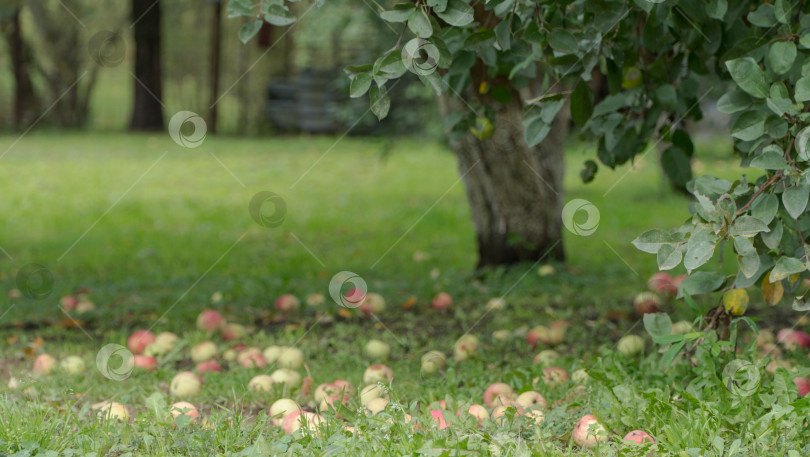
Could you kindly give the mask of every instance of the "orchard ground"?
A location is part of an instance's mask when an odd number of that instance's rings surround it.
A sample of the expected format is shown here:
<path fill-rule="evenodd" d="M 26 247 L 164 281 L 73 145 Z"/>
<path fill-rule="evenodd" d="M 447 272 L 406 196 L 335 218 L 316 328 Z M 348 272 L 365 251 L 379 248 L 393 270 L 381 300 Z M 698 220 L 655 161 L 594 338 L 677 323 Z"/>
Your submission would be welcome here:
<path fill-rule="evenodd" d="M 580 197 L 598 208 L 596 231 L 584 236 L 565 230 L 567 262 L 548 275 L 538 275 L 542 262 L 474 276 L 474 233 L 454 157 L 443 145 L 412 140 L 311 137 L 268 139 L 207 138 L 197 149 L 182 149 L 166 135 L 40 133 L 0 139 L 0 207 L 4 214 L 0 242 L 0 315 L 0 453 L 19 455 L 89 455 L 415 455 L 616 455 L 647 455 L 650 447 L 625 445 L 620 438 L 632 430 L 644 430 L 656 439 L 659 455 L 731 455 L 735 446 L 758 455 L 806 455 L 810 433 L 803 425 L 796 389 L 763 372 L 758 389 L 788 397 L 794 410 L 772 415 L 766 428 L 753 427 L 764 413 L 721 385 L 704 385 L 705 399 L 683 385 L 697 378 L 715 379 L 724 367 L 677 360 L 678 370 L 661 368 L 660 356 L 633 309 L 633 300 L 656 269 L 655 257 L 636 250 L 629 242 L 646 229 L 677 227 L 688 217 L 687 200 L 664 185 L 652 151 L 632 168 L 600 169 L 594 182 L 582 185 L 578 175 L 582 162 L 595 152 L 572 142 L 567 153 L 566 201 Z M 223 373 L 206 373 L 200 394 L 188 399 L 171 395 L 168 386 L 177 372 L 194 369 L 188 348 L 210 339 L 222 350 L 234 344 L 195 328 L 198 313 L 213 308 L 251 331 L 239 341 L 251 346 L 290 345 L 303 350 L 307 367 L 299 371 L 319 384 L 345 378 L 356 389 L 337 419 L 328 411 L 323 430 L 289 435 L 272 423 L 267 410 L 275 400 L 287 396 L 306 406 L 312 396 L 276 383 L 269 393 L 247 390 L 251 378 L 276 368 L 250 369 L 223 361 Z M 149 329 L 178 333 L 182 343 L 151 373 L 136 369 L 122 380 L 111 380 L 94 367 L 98 351 L 107 344 L 126 344 L 132 331 Z M 483 403 L 483 391 L 494 382 L 508 383 L 516 392 L 537 389 L 551 402 L 539 426 L 519 415 L 500 423 L 455 415 L 464 405 Z M 561 320 L 570 322 L 554 364 L 572 373 L 584 367 L 592 377 L 580 388 L 572 381 L 553 386 L 531 382 L 543 372 L 532 360 L 544 345 L 532 349 L 525 336 L 532 327 Z M 374 362 L 363 351 L 371 338 L 388 342 L 394 378 L 386 411 L 367 418 L 358 399 L 365 369 Z M 353 271 L 386 300 L 386 309 L 371 317 L 336 304 L 329 294 L 330 280 L 341 271 Z M 698 144 L 696 172 L 731 178 L 740 172 L 726 142 L 704 141 Z M 33 357 L 47 352 L 59 360 L 76 354 L 88 365 L 83 375 L 32 376 Z M 45 298 L 14 297 L 21 267 L 41 264 L 54 279 Z M 594 413 L 610 435 L 594 452 L 571 443 L 578 418 Z M 252 198 L 262 190 L 277 193 L 287 205 L 282 219 L 259 224 L 248 210 Z M 108 399 L 128 406 L 132 420 L 126 423 L 99 420 L 89 406 Z M 209 426 L 164 420 L 169 404 L 189 400 Z M 453 361 L 453 343 L 466 332 L 478 337 L 481 345 L 469 360 Z M 81 314 L 60 310 L 60 297 L 84 291 L 96 309 Z M 643 336 L 647 347 L 641 355 L 627 356 L 615 351 L 617 340 L 628 333 Z M 448 368 L 432 375 L 421 371 L 421 356 L 431 349 L 448 355 Z M 793 327 L 800 315 L 784 303 L 761 327 Z M 684 303 L 662 295 L 662 307 L 675 321 L 695 318 Z M 298 310 L 280 314 L 272 303 L 286 292 L 302 300 Z M 439 430 L 430 414 L 444 399 L 448 428 Z M 783 351 L 788 364 L 808 367 L 806 351 Z M 454 304 L 440 311 L 430 306 L 438 292 L 450 293 Z M 752 293 L 751 318 L 765 309 L 760 297 Z M 310 307 L 303 301 L 314 292 L 325 296 L 324 303 Z M 705 311 L 717 304 L 714 296 L 697 301 Z M 490 310 L 486 303 L 503 296 L 505 307 Z M 5 388 L 11 376 L 18 379 L 18 388 Z M 416 418 L 419 428 L 404 419 L 405 412 Z M 734 265 L 710 265 L 731 272 Z"/>

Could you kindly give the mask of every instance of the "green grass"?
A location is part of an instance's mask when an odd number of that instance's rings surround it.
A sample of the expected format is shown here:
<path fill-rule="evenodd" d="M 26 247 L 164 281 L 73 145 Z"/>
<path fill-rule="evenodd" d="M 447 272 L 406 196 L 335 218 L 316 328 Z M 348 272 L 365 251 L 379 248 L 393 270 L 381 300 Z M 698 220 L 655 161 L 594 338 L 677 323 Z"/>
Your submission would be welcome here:
<path fill-rule="evenodd" d="M 577 175 L 582 161 L 594 152 L 573 143 L 568 153 L 565 197 L 592 201 L 600 211 L 599 229 L 588 238 L 564 233 L 568 263 L 551 276 L 538 277 L 535 265 L 523 265 L 475 279 L 474 233 L 454 157 L 443 145 L 410 139 L 380 140 L 329 137 L 255 138 L 208 137 L 198 149 L 179 148 L 167 135 L 75 134 L 41 132 L 22 138 L 0 137 L 0 173 L 0 208 L 6 216 L 0 224 L 0 244 L 10 257 L 0 255 L 0 348 L 2 387 L 11 375 L 22 379 L 21 389 L 0 389 L 0 454 L 45 455 L 45 449 L 75 455 L 254 455 L 578 455 L 569 434 L 578 416 L 593 411 L 611 432 L 611 442 L 597 452 L 614 456 L 624 433 L 640 427 L 655 436 L 664 454 L 694 448 L 708 450 L 720 436 L 728 447 L 739 436 L 747 452 L 781 456 L 807 442 L 808 432 L 793 415 L 807 414 L 808 406 L 784 393 L 795 409 L 768 426 L 753 424 L 747 434 L 739 429 L 768 411 L 766 397 L 752 407 L 730 397 L 717 375 L 723 367 L 683 363 L 663 372 L 651 341 L 644 357 L 623 357 L 610 350 L 625 332 L 645 334 L 632 311 L 632 298 L 656 269 L 655 258 L 634 249 L 629 241 L 649 227 L 676 227 L 688 217 L 688 200 L 669 191 L 651 155 L 618 170 L 601 169 L 594 183 L 582 185 Z M 362 353 L 365 342 L 374 337 L 392 344 L 392 408 L 373 418 L 364 417 L 356 394 L 322 434 L 287 435 L 269 423 L 267 408 L 283 395 L 308 403 L 299 391 L 249 392 L 246 383 L 260 371 L 234 367 L 221 375 L 207 374 L 202 394 L 192 400 L 213 428 L 181 423 L 175 428 L 161 423 L 166 402 L 174 402 L 166 386 L 178 371 L 193 368 L 186 348 L 208 338 L 193 325 L 199 311 L 211 307 L 223 311 L 229 320 L 247 325 L 252 332 L 244 341 L 249 345 L 294 344 L 306 352 L 308 369 L 317 384 L 343 377 L 361 389 L 364 368 L 372 362 Z M 570 372 L 586 366 L 593 378 L 584 394 L 569 384 L 537 387 L 553 404 L 541 426 L 529 426 L 519 418 L 508 426 L 489 423 L 479 430 L 469 421 L 454 419 L 450 431 L 432 429 L 426 405 L 445 398 L 450 411 L 470 402 L 480 403 L 484 387 L 498 380 L 527 391 L 541 371 L 523 337 L 529 328 L 559 319 L 571 321 L 557 364 Z M 156 373 L 135 373 L 123 382 L 110 381 L 93 367 L 96 354 L 104 344 L 124 344 L 132 330 L 154 326 L 154 330 L 178 332 L 184 343 L 176 354 L 163 358 Z M 377 319 L 342 313 L 328 298 L 329 279 L 343 270 L 355 272 L 387 300 L 387 309 Z M 450 361 L 448 371 L 434 377 L 420 373 L 420 355 L 433 348 L 451 355 L 454 341 L 468 330 L 482 341 L 477 357 L 463 362 Z M 44 265 L 54 277 L 53 291 L 46 299 L 6 298 L 20 268 L 31 263 Z M 87 377 L 30 377 L 31 354 L 81 355 L 89 365 Z M 287 215 L 279 227 L 262 227 L 252 219 L 247 208 L 253 195 L 267 189 L 286 201 Z M 741 170 L 722 159 L 726 143 L 700 143 L 701 168 L 731 179 Z M 327 294 L 327 304 L 280 317 L 272 303 L 281 294 Z M 88 405 L 111 397 L 127 405 L 137 418 L 126 424 L 96 420 Z M 68 318 L 58 309 L 59 297 L 85 287 L 97 310 Z M 437 291 L 451 292 L 456 302 L 451 310 L 436 313 L 428 305 Z M 664 302 L 675 319 L 691 318 L 683 303 Z M 419 418 L 425 429 L 416 433 L 402 418 L 403 411 Z M 506 309 L 488 313 L 486 301 L 504 295 Z M 501 328 L 512 332 L 505 342 L 490 335 Z M 777 377 L 763 380 L 763 388 L 778 389 Z M 805 355 L 790 354 L 797 365 L 808 365 Z M 401 309 L 410 296 L 417 299 L 413 309 Z M 354 424 L 357 434 L 341 431 L 342 424 Z M 766 311 L 754 300 L 752 316 Z M 415 262 L 414 252 L 425 253 L 426 260 Z M 622 450 L 629 455 L 645 455 L 643 450 Z M 222 302 L 211 302 L 216 292 L 222 293 Z"/>

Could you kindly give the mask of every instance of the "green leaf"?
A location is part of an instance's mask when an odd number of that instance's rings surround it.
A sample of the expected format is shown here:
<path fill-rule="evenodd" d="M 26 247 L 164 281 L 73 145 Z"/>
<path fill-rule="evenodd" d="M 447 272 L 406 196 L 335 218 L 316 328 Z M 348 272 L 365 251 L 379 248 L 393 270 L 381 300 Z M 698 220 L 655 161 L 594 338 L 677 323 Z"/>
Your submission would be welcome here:
<path fill-rule="evenodd" d="M 683 258 L 683 250 L 681 247 L 677 247 L 668 244 L 661 246 L 657 253 L 657 262 L 659 270 L 664 271 L 672 269 L 678 266 L 681 262 Z"/>
<path fill-rule="evenodd" d="M 448 0 L 427 0 L 427 6 L 432 8 L 436 12 L 440 12 L 444 11 L 447 7 L 448 3 Z"/>
<path fill-rule="evenodd" d="M 778 22 L 786 24 L 790 17 L 792 13 L 793 4 L 792 0 L 775 0 L 774 5 L 774 15 Z"/>
<path fill-rule="evenodd" d="M 620 93 L 608 96 L 594 107 L 592 116 L 596 117 L 615 111 L 628 105 L 628 100 L 626 92 L 620 92 Z"/>
<path fill-rule="evenodd" d="M 421 9 L 415 9 L 408 18 L 408 27 L 417 37 L 425 39 L 432 37 L 433 31 L 432 26 L 428 17 Z"/>
<path fill-rule="evenodd" d="M 806 185 L 797 185 L 789 187 L 782 193 L 782 200 L 783 206 L 793 219 L 798 219 L 799 216 L 803 214 L 807 206 L 808 198 L 810 195 L 810 186 Z"/>
<path fill-rule="evenodd" d="M 765 134 L 765 122 L 768 113 L 762 110 L 752 110 L 745 112 L 737 118 L 732 127 L 731 131 L 732 137 L 745 141 L 752 141 Z"/>
<path fill-rule="evenodd" d="M 684 256 L 684 267 L 690 272 L 698 268 L 710 260 L 713 255 L 716 245 L 717 244 L 707 241 L 702 241 L 695 243 L 689 243 L 687 246 L 687 250 Z"/>
<path fill-rule="evenodd" d="M 253 6 L 252 0 L 230 0 L 227 6 L 227 10 L 228 18 L 233 18 L 243 16 L 255 16 L 252 10 Z"/>
<path fill-rule="evenodd" d="M 720 20 L 723 20 L 728 8 L 727 0 L 710 0 L 709 4 L 706 8 L 706 12 L 709 17 Z"/>
<path fill-rule="evenodd" d="M 390 109 L 390 99 L 385 88 L 375 85 L 370 88 L 370 96 L 371 110 L 380 121 L 387 116 Z"/>
<path fill-rule="evenodd" d="M 276 26 L 286 26 L 296 22 L 296 18 L 289 10 L 287 6 L 275 5 L 269 5 L 266 12 L 265 11 L 264 19 L 269 23 Z"/>
<path fill-rule="evenodd" d="M 737 89 L 733 89 L 720 97 L 717 102 L 716 109 L 720 112 L 726 114 L 732 114 L 746 109 L 751 106 L 752 102 L 751 98 L 745 93 Z"/>
<path fill-rule="evenodd" d="M 578 43 L 573 34 L 562 28 L 557 28 L 548 35 L 548 43 L 553 49 L 564 54 L 570 54 L 575 53 L 578 49 Z"/>
<path fill-rule="evenodd" d="M 668 335 L 653 336 L 652 339 L 655 343 L 662 344 L 667 344 L 676 343 L 685 340 L 685 335 L 679 334 L 670 334 Z"/>
<path fill-rule="evenodd" d="M 585 161 L 583 168 L 580 172 L 580 177 L 583 183 L 587 183 L 591 182 L 594 178 L 598 170 L 598 165 L 594 161 L 589 159 Z"/>
<path fill-rule="evenodd" d="M 360 97 L 366 93 L 369 89 L 373 80 L 372 76 L 370 72 L 365 72 L 357 75 L 352 79 L 350 89 L 350 98 L 356 98 Z"/>
<path fill-rule="evenodd" d="M 653 229 L 639 235 L 632 243 L 636 248 L 644 252 L 653 254 L 657 253 L 662 246 L 675 244 L 683 240 L 678 238 L 674 235 L 660 229 Z"/>
<path fill-rule="evenodd" d="M 751 215 L 757 219 L 769 225 L 777 213 L 779 206 L 779 202 L 777 197 L 771 193 L 761 193 L 754 201 L 751 206 Z"/>
<path fill-rule="evenodd" d="M 759 27 L 770 28 L 777 24 L 777 19 L 775 15 L 773 5 L 766 3 L 760 5 L 757 9 L 748 15 L 748 20 L 750 23 Z"/>
<path fill-rule="evenodd" d="M 773 283 L 786 278 L 791 275 L 803 272 L 807 269 L 806 265 L 797 258 L 782 256 L 777 261 L 769 276 L 769 282 Z"/>
<path fill-rule="evenodd" d="M 777 170 L 790 168 L 783 156 L 784 154 L 780 147 L 776 145 L 769 145 L 758 155 L 754 157 L 750 163 L 750 166 L 770 170 Z"/>
<path fill-rule="evenodd" d="M 551 125 L 543 121 L 540 116 L 537 116 L 528 120 L 524 120 L 524 129 L 525 127 L 524 136 L 525 140 L 529 146 L 535 146 L 541 143 L 551 130 Z"/>
<path fill-rule="evenodd" d="M 677 298 L 681 298 L 685 294 L 692 296 L 706 293 L 714 291 L 721 287 L 725 281 L 725 277 L 722 273 L 716 272 L 707 272 L 699 271 L 691 274 L 679 284 Z"/>
<path fill-rule="evenodd" d="M 571 119 L 577 126 L 582 127 L 590 118 L 594 109 L 593 100 L 594 102 L 594 95 L 590 86 L 587 82 L 580 80 L 576 87 L 571 95 L 570 102 Z"/>
<path fill-rule="evenodd" d="M 658 337 L 667 336 L 672 334 L 672 323 L 670 317 L 665 313 L 648 313 L 643 315 L 643 323 L 646 330 L 652 338 Z"/>
<path fill-rule="evenodd" d="M 675 146 L 671 146 L 662 152 L 660 160 L 663 169 L 665 173 L 673 183 L 678 186 L 683 186 L 692 179 L 692 175 L 691 162 L 689 156 L 682 150 Z"/>
<path fill-rule="evenodd" d="M 770 95 L 766 101 L 767 105 L 777 116 L 781 116 L 786 112 L 792 108 L 792 101 L 789 97 L 789 94 L 787 88 L 783 82 L 779 81 L 771 85 L 769 93 Z"/>
<path fill-rule="evenodd" d="M 685 345 L 686 341 L 685 340 L 674 344 L 668 348 L 662 357 L 660 363 L 661 368 L 665 368 L 670 366 L 678 355 Z"/>
<path fill-rule="evenodd" d="M 782 223 L 778 218 L 773 221 L 774 226 L 770 232 L 766 232 L 761 234 L 760 236 L 763 242 L 768 248 L 773 249 L 778 249 L 783 233 L 783 227 Z"/>
<path fill-rule="evenodd" d="M 804 102 L 810 100 L 810 76 L 805 76 L 800 78 L 796 83 L 794 89 L 794 97 L 795 101 L 800 102 Z"/>
<path fill-rule="evenodd" d="M 394 6 L 392 10 L 380 12 L 380 17 L 387 22 L 398 23 L 407 21 L 410 16 L 414 11 L 416 7 L 415 3 L 399 3 Z"/>
<path fill-rule="evenodd" d="M 749 278 L 756 274 L 760 266 L 760 260 L 758 255 L 756 251 L 752 247 L 752 250 L 744 255 L 739 259 L 740 270 L 746 278 Z"/>
<path fill-rule="evenodd" d="M 797 54 L 796 45 L 790 41 L 782 41 L 771 44 L 768 57 L 771 69 L 778 74 L 783 74 L 788 72 L 792 66 Z"/>
<path fill-rule="evenodd" d="M 755 236 L 757 233 L 770 231 L 766 223 L 752 216 L 743 215 L 734 220 L 729 230 L 729 234 L 733 236 L 750 237 Z"/>
<path fill-rule="evenodd" d="M 732 78 L 743 91 L 755 97 L 765 99 L 768 95 L 768 91 L 769 83 L 764 73 L 754 59 L 750 57 L 745 57 L 727 61 L 726 66 Z"/>
<path fill-rule="evenodd" d="M 452 26 L 459 27 L 465 26 L 473 22 L 473 8 L 468 4 L 461 0 L 449 0 L 447 7 L 443 12 L 435 12 L 437 16 Z"/>
<path fill-rule="evenodd" d="M 245 24 L 239 29 L 238 35 L 239 39 L 245 44 L 253 38 L 258 32 L 261 28 L 263 24 L 263 20 L 256 20 Z"/>

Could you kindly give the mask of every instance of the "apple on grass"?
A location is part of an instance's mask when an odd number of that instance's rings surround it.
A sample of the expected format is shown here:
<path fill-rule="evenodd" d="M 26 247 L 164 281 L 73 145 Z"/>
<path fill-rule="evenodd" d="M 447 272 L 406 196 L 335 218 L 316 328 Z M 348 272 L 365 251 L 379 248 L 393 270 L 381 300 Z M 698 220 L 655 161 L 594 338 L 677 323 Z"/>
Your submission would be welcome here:
<path fill-rule="evenodd" d="M 57 362 L 55 358 L 49 354 L 44 353 L 37 356 L 34 361 L 32 370 L 35 375 L 45 376 L 51 373 L 55 367 Z"/>
<path fill-rule="evenodd" d="M 660 310 L 660 302 L 658 296 L 651 292 L 641 292 L 635 296 L 633 304 L 637 315 L 642 316 L 649 313 L 658 313 Z"/>
<path fill-rule="evenodd" d="M 248 389 L 252 391 L 269 392 L 272 388 L 275 382 L 271 376 L 262 374 L 255 376 L 249 381 L 248 385 Z"/>
<path fill-rule="evenodd" d="M 299 308 L 300 302 L 296 296 L 289 294 L 284 294 L 277 298 L 274 304 L 277 311 L 284 312 L 288 312 L 293 311 Z"/>
<path fill-rule="evenodd" d="M 787 328 L 780 330 L 777 334 L 777 341 L 782 344 L 783 344 L 786 349 L 791 350 L 798 348 L 806 349 L 810 347 L 810 335 L 802 331 Z"/>
<path fill-rule="evenodd" d="M 220 354 L 216 345 L 216 344 L 210 341 L 205 341 L 200 343 L 199 343 L 191 348 L 191 358 L 194 363 L 199 363 L 214 359 Z"/>
<path fill-rule="evenodd" d="M 296 411 L 286 416 L 282 423 L 282 428 L 286 433 L 291 434 L 303 428 L 311 432 L 318 431 L 320 426 L 323 421 L 323 417 L 315 413 L 304 411 Z"/>
<path fill-rule="evenodd" d="M 551 366 L 543 369 L 543 382 L 547 385 L 551 387 L 567 382 L 570 378 L 568 372 L 564 369 L 560 367 L 556 366 Z"/>
<path fill-rule="evenodd" d="M 284 346 L 276 359 L 276 363 L 279 368 L 286 368 L 296 370 L 304 366 L 304 353 L 299 349 L 294 347 Z"/>
<path fill-rule="evenodd" d="M 300 405 L 292 399 L 282 398 L 283 399 L 276 400 L 270 407 L 269 413 L 274 423 L 280 425 L 285 417 L 290 414 L 301 410 Z"/>
<path fill-rule="evenodd" d="M 152 371 L 156 370 L 158 366 L 158 362 L 155 357 L 139 354 L 134 355 L 133 361 L 135 366 L 133 367 L 148 371 Z"/>
<path fill-rule="evenodd" d="M 543 342 L 547 342 L 549 339 L 549 328 L 543 325 L 540 325 L 535 327 L 528 331 L 526 335 L 526 339 L 533 349 L 537 347 L 539 343 Z"/>
<path fill-rule="evenodd" d="M 479 345 L 479 341 L 477 337 L 471 334 L 465 334 L 457 340 L 454 346 L 454 359 L 457 361 L 462 361 L 466 360 L 471 356 L 476 353 Z"/>
<path fill-rule="evenodd" d="M 484 421 L 490 419 L 490 415 L 486 408 L 482 405 L 476 404 L 472 404 L 467 408 L 466 413 L 474 417 L 478 420 L 478 427 L 482 426 Z M 461 415 L 462 411 L 457 412 L 457 416 Z"/>
<path fill-rule="evenodd" d="M 226 324 L 224 317 L 218 312 L 214 310 L 206 309 L 199 314 L 196 323 L 198 329 L 206 331 L 210 333 L 221 329 Z"/>
<path fill-rule="evenodd" d="M 271 364 L 276 362 L 282 353 L 288 347 L 284 346 L 272 345 L 264 349 L 262 354 L 265 359 L 267 363 Z"/>
<path fill-rule="evenodd" d="M 810 393 L 810 378 L 806 377 L 799 377 L 792 379 L 797 388 L 800 396 L 805 397 Z"/>
<path fill-rule="evenodd" d="M 393 371 L 387 366 L 383 364 L 375 364 L 370 366 L 365 370 L 363 379 L 365 384 L 372 384 L 380 382 L 387 383 L 393 379 Z"/>
<path fill-rule="evenodd" d="M 345 398 L 344 403 L 348 400 L 348 396 L 352 394 L 353 390 L 351 384 L 344 380 L 339 379 L 329 383 L 324 383 L 317 386 L 313 394 L 314 401 L 319 404 L 328 399 L 334 400 L 343 397 Z"/>
<path fill-rule="evenodd" d="M 560 356 L 556 351 L 552 350 L 543 350 L 534 357 L 533 362 L 535 364 L 548 365 L 552 364 L 558 360 Z"/>
<path fill-rule="evenodd" d="M 182 415 L 191 418 L 191 422 L 196 422 L 196 420 L 199 416 L 199 413 L 196 407 L 190 403 L 182 401 L 172 404 L 170 411 L 173 419 L 175 420 Z"/>
<path fill-rule="evenodd" d="M 371 401 L 377 398 L 383 398 L 388 399 L 388 393 L 376 384 L 372 384 L 365 386 L 361 391 L 360 396 L 361 404 L 366 407 Z"/>
<path fill-rule="evenodd" d="M 437 427 L 441 430 L 448 428 L 450 425 L 448 421 L 444 418 L 444 414 L 442 410 L 435 409 L 430 411 L 430 415 L 431 415 Z"/>
<path fill-rule="evenodd" d="M 185 371 L 175 375 L 170 384 L 170 392 L 173 396 L 184 397 L 192 397 L 197 395 L 200 393 L 202 382 L 198 376 L 191 372 Z"/>
<path fill-rule="evenodd" d="M 574 443 L 581 447 L 591 449 L 595 448 L 599 442 L 604 442 L 608 440 L 607 432 L 603 426 L 599 423 L 594 415 L 589 414 L 582 417 L 577 423 L 573 432 L 573 439 Z"/>
<path fill-rule="evenodd" d="M 483 396 L 483 402 L 488 407 L 500 406 L 501 405 L 510 404 L 514 395 L 514 389 L 510 386 L 504 383 L 496 382 L 487 387 Z"/>
<path fill-rule="evenodd" d="M 259 349 L 255 347 L 250 347 L 242 350 L 237 356 L 237 361 L 242 367 L 249 368 L 264 368 L 267 364 Z"/>
<path fill-rule="evenodd" d="M 368 402 L 366 407 L 371 415 L 375 415 L 380 412 L 384 411 L 388 403 L 388 398 L 378 397 Z"/>
<path fill-rule="evenodd" d="M 372 339 L 367 342 L 365 346 L 365 351 L 366 355 L 372 359 L 379 360 L 385 360 L 389 357 L 390 351 L 390 346 L 386 343 L 380 340 Z"/>
<path fill-rule="evenodd" d="M 217 361 L 213 360 L 203 362 L 199 363 L 195 368 L 198 373 L 215 372 L 221 372 L 222 370 L 221 365 Z"/>
<path fill-rule="evenodd" d="M 126 406 L 120 403 L 109 401 L 102 401 L 91 405 L 91 409 L 95 410 L 103 420 L 116 420 L 124 422 L 129 422 L 129 412 Z"/>
<path fill-rule="evenodd" d="M 69 312 L 73 311 L 77 306 L 79 302 L 75 296 L 68 295 L 61 298 L 60 303 L 65 312 Z"/>
<path fill-rule="evenodd" d="M 323 294 L 317 293 L 312 293 L 306 298 L 306 302 L 307 306 L 314 307 L 322 306 L 325 302 L 325 298 Z"/>
<path fill-rule="evenodd" d="M 281 368 L 276 370 L 270 375 L 275 382 L 281 384 L 286 384 L 288 388 L 296 388 L 300 387 L 302 383 L 302 379 L 301 375 L 297 372 L 289 369 Z"/>
<path fill-rule="evenodd" d="M 645 343 L 643 338 L 637 335 L 625 335 L 618 341 L 617 346 L 617 350 L 622 354 L 626 356 L 633 356 L 642 353 L 644 350 Z"/>
<path fill-rule="evenodd" d="M 643 444 L 646 442 L 653 444 L 655 443 L 654 439 L 647 433 L 641 430 L 634 430 L 624 435 L 623 441 L 633 442 L 637 444 Z"/>
<path fill-rule="evenodd" d="M 134 354 L 142 354 L 146 348 L 148 346 L 154 342 L 156 338 L 154 334 L 148 330 L 138 330 L 131 335 L 128 339 L 127 344 L 128 349 Z"/>
<path fill-rule="evenodd" d="M 371 292 L 365 295 L 357 309 L 367 316 L 380 314 L 386 309 L 386 301 L 380 294 Z"/>
<path fill-rule="evenodd" d="M 239 324 L 232 323 L 228 323 L 223 326 L 221 331 L 223 340 L 227 341 L 231 341 L 243 338 L 247 336 L 247 331 L 245 327 Z"/>
<path fill-rule="evenodd" d="M 430 351 L 424 354 L 421 359 L 421 368 L 422 372 L 430 374 L 437 372 L 446 368 L 446 357 L 443 353 L 433 350 L 435 351 Z"/>
<path fill-rule="evenodd" d="M 171 332 L 160 332 L 155 338 L 155 340 L 144 349 L 144 354 L 150 356 L 156 357 L 165 355 L 172 351 L 175 347 L 179 338 L 177 335 Z"/>
<path fill-rule="evenodd" d="M 550 406 L 547 400 L 541 393 L 534 391 L 527 391 L 522 393 L 518 396 L 516 400 L 516 404 L 526 409 L 534 407 L 538 407 L 546 410 Z"/>
<path fill-rule="evenodd" d="M 449 294 L 444 292 L 441 292 L 435 296 L 432 300 L 432 307 L 437 310 L 446 309 L 451 307 L 453 303 L 453 299 Z"/>
<path fill-rule="evenodd" d="M 659 272 L 652 275 L 648 281 L 648 288 L 654 292 L 675 296 L 677 293 L 678 286 L 683 279 L 677 279 L 677 280 L 665 272 Z"/>
<path fill-rule="evenodd" d="M 84 360 L 80 357 L 73 355 L 67 357 L 60 362 L 60 367 L 62 371 L 70 375 L 75 375 L 84 374 L 86 366 Z"/>

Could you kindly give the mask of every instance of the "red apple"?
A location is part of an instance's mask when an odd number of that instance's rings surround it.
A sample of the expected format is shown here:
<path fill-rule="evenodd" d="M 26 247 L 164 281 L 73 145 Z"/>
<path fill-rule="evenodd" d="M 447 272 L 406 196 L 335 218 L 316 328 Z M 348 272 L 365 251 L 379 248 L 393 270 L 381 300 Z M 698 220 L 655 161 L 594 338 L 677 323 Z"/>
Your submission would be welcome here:
<path fill-rule="evenodd" d="M 445 292 L 441 292 L 434 297 L 432 301 L 432 307 L 435 309 L 447 309 L 453 304 L 453 300 L 451 296 Z"/>
<path fill-rule="evenodd" d="M 225 320 L 221 314 L 214 310 L 203 310 L 197 318 L 196 324 L 199 329 L 209 332 L 220 330 L 225 324 Z"/>
<path fill-rule="evenodd" d="M 284 294 L 277 298 L 275 302 L 275 307 L 278 311 L 283 312 L 288 312 L 296 310 L 300 306 L 300 302 L 297 297 L 290 294 Z"/>
<path fill-rule="evenodd" d="M 802 331 L 801 331 L 786 328 L 779 331 L 777 335 L 777 341 L 785 346 L 789 350 L 797 349 L 797 346 L 805 349 L 810 348 L 810 335 Z"/>
<path fill-rule="evenodd" d="M 181 401 L 173 404 L 171 408 L 171 413 L 174 419 L 182 415 L 192 418 L 192 422 L 196 422 L 196 420 L 199 416 L 198 410 L 190 403 Z"/>
<path fill-rule="evenodd" d="M 222 370 L 220 364 L 215 360 L 210 360 L 203 362 L 199 363 L 196 367 L 196 371 L 199 373 L 212 372 L 221 372 Z"/>
<path fill-rule="evenodd" d="M 573 432 L 573 439 L 574 443 L 581 447 L 591 449 L 596 447 L 597 443 L 606 441 L 607 439 L 606 431 L 603 426 L 599 424 L 595 416 L 591 414 L 589 414 L 582 417 L 577 423 Z"/>
<path fill-rule="evenodd" d="M 128 339 L 127 345 L 130 351 L 134 354 L 142 354 L 147 346 L 155 341 L 155 335 L 148 330 L 138 330 L 131 335 Z"/>
<path fill-rule="evenodd" d="M 78 304 L 78 299 L 74 296 L 63 296 L 60 301 L 62 308 L 67 312 L 74 310 Z"/>
<path fill-rule="evenodd" d="M 382 313 L 385 309 L 386 305 L 385 299 L 379 294 L 375 293 L 368 293 L 362 300 L 360 306 L 357 308 L 367 316 L 374 315 L 378 315 Z"/>
<path fill-rule="evenodd" d="M 442 410 L 431 410 L 430 413 L 440 430 L 445 429 L 449 427 L 449 423 L 445 419 Z"/>
<path fill-rule="evenodd" d="M 673 278 L 666 272 L 660 272 L 651 276 L 648 282 L 648 285 L 651 291 L 672 295 L 677 295 L 677 286 L 675 283 Z"/>
<path fill-rule="evenodd" d="M 32 370 L 34 374 L 39 375 L 48 375 L 56 366 L 56 359 L 52 356 L 48 354 L 41 354 L 36 357 L 34 362 Z"/>
<path fill-rule="evenodd" d="M 634 299 L 634 307 L 638 316 L 642 316 L 649 313 L 657 313 L 660 309 L 660 302 L 658 298 L 654 293 L 648 292 L 640 292 Z"/>
<path fill-rule="evenodd" d="M 798 377 L 793 379 L 793 381 L 799 391 L 799 395 L 803 397 L 810 393 L 810 378 L 804 377 L 800 378 Z"/>
<path fill-rule="evenodd" d="M 528 331 L 526 335 L 526 339 L 528 343 L 533 347 L 531 348 L 536 348 L 539 342 L 548 341 L 549 337 L 549 330 L 546 326 L 542 326 L 537 326 Z"/>
<path fill-rule="evenodd" d="M 147 371 L 153 371 L 157 369 L 158 363 L 155 357 L 138 354 L 134 355 L 134 367 L 146 370 Z"/>
<path fill-rule="evenodd" d="M 635 430 L 630 432 L 624 436 L 623 440 L 633 442 L 639 444 L 643 444 L 646 442 L 655 443 L 654 439 L 647 433 L 643 431 L 639 430 Z"/>
<path fill-rule="evenodd" d="M 487 387 L 483 396 L 483 402 L 487 407 L 491 407 L 500 405 L 511 400 L 514 395 L 514 391 L 512 387 L 504 383 L 496 382 Z"/>
<path fill-rule="evenodd" d="M 553 386 L 567 382 L 570 378 L 570 377 L 566 370 L 560 367 L 556 366 L 552 366 L 543 369 L 543 380 L 547 386 Z"/>
<path fill-rule="evenodd" d="M 244 338 L 247 334 L 245 327 L 239 324 L 229 323 L 222 326 L 222 334 L 223 340 L 228 341 Z"/>

